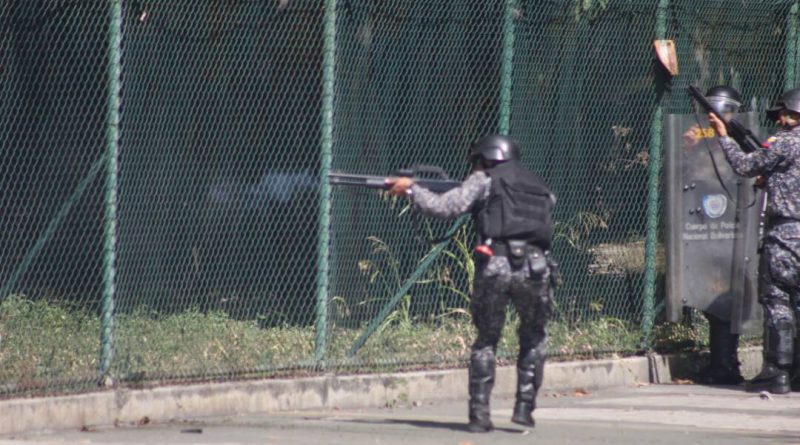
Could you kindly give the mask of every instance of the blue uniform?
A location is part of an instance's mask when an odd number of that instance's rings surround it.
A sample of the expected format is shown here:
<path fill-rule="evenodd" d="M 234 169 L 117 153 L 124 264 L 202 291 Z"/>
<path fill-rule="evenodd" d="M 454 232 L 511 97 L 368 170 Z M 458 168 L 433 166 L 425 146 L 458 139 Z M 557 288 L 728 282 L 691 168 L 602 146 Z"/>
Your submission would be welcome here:
<path fill-rule="evenodd" d="M 800 126 L 779 132 L 768 140 L 765 148 L 752 153 L 744 153 L 733 139 L 727 137 L 720 139 L 726 158 L 736 173 L 747 177 L 762 176 L 766 179 L 767 200 L 766 213 L 766 229 L 762 240 L 761 255 L 759 265 L 759 302 L 763 305 L 765 322 L 764 359 L 782 367 L 791 364 L 800 353 L 793 345 L 797 324 L 800 319 Z"/>
<path fill-rule="evenodd" d="M 480 410 L 488 410 L 488 400 L 494 382 L 495 354 L 505 320 L 506 308 L 512 302 L 520 317 L 519 334 L 520 349 L 517 364 L 518 371 L 517 402 L 526 404 L 533 409 L 537 392 L 542 383 L 546 343 L 546 325 L 551 312 L 552 300 L 549 282 L 549 270 L 539 275 L 532 273 L 533 255 L 529 253 L 521 267 L 514 267 L 506 256 L 492 256 L 485 260 L 476 260 L 476 275 L 470 309 L 477 332 L 477 338 L 473 344 L 470 360 L 470 415 L 484 415 L 488 417 L 488 411 L 481 414 Z M 439 218 L 452 218 L 469 212 L 473 213 L 485 204 L 491 192 L 492 179 L 481 170 L 473 173 L 458 187 L 440 195 L 417 185 L 411 187 L 411 197 L 415 208 L 424 215 Z"/>

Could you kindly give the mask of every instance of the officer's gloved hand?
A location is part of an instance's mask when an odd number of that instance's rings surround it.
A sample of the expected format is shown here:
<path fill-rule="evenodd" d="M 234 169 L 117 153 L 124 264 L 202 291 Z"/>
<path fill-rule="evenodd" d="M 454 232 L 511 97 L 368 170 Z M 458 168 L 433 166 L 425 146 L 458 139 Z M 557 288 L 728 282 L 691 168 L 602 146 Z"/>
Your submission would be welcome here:
<path fill-rule="evenodd" d="M 413 179 L 406 177 L 392 177 L 386 179 L 385 183 L 389 188 L 389 194 L 399 196 L 404 196 L 408 195 L 410 187 L 413 185 Z"/>

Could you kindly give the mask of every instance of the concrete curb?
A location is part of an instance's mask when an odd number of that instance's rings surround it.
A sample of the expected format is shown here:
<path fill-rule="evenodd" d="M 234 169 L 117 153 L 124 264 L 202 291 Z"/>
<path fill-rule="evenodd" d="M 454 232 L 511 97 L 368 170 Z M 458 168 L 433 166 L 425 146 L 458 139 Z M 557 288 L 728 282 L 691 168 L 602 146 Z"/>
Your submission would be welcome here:
<path fill-rule="evenodd" d="M 143 389 L 121 389 L 78 395 L 0 401 L 0 435 L 5 436 L 36 431 L 50 431 L 177 420 L 250 413 L 266 413 L 292 410 L 348 408 L 390 405 L 415 401 L 454 399 L 466 397 L 467 369 L 347 376 L 329 376 L 295 379 L 216 383 Z M 690 378 L 705 360 L 702 354 L 654 355 L 615 359 L 566 362 L 550 362 L 546 364 L 543 392 L 573 391 L 577 389 L 590 390 L 655 383 L 670 383 L 675 379 Z M 497 395 L 514 395 L 517 370 L 514 366 L 498 367 L 495 391 Z M 740 349 L 743 375 L 752 377 L 760 367 L 760 348 Z"/>

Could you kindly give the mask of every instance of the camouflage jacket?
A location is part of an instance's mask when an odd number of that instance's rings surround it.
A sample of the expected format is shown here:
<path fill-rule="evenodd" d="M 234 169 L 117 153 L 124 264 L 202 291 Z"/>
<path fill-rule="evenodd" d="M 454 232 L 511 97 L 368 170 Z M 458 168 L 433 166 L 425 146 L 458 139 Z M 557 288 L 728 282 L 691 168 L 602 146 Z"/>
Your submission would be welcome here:
<path fill-rule="evenodd" d="M 790 129 L 780 131 L 768 139 L 764 148 L 752 153 L 744 153 L 732 138 L 726 137 L 720 139 L 721 145 L 728 161 L 736 173 L 746 177 L 763 176 L 766 181 L 767 203 L 766 215 L 768 220 L 785 219 L 798 221 L 798 223 L 785 224 L 769 230 L 780 232 L 782 238 L 800 238 L 800 126 Z"/>
<path fill-rule="evenodd" d="M 478 205 L 482 205 L 489 196 L 491 188 L 491 178 L 482 171 L 478 171 L 471 174 L 460 186 L 442 194 L 435 193 L 415 184 L 411 188 L 411 196 L 416 210 L 427 216 L 443 219 L 450 219 L 471 211 Z"/>
<path fill-rule="evenodd" d="M 484 203 L 488 199 L 491 189 L 491 178 L 483 172 L 477 171 L 465 179 L 460 186 L 442 194 L 437 194 L 417 185 L 412 185 L 410 195 L 416 210 L 427 216 L 442 219 L 450 219 L 471 211 Z M 528 267 L 513 271 L 507 258 L 503 256 L 493 256 L 483 266 L 480 271 L 480 277 L 496 277 L 502 279 L 523 279 L 530 277 Z"/>

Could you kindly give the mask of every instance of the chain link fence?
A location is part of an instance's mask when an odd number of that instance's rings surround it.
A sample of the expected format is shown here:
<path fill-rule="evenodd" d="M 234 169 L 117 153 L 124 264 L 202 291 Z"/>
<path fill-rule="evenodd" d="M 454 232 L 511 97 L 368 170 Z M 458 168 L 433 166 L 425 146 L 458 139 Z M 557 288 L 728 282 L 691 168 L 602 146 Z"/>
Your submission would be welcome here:
<path fill-rule="evenodd" d="M 0 395 L 89 390 L 99 385 L 294 375 L 330 370 L 366 371 L 461 365 L 474 335 L 467 310 L 473 266 L 470 258 L 471 228 L 468 221 L 435 222 L 416 216 L 405 202 L 369 190 L 331 189 L 326 176 L 331 171 L 381 175 L 418 164 L 438 165 L 458 179 L 466 175 L 468 143 L 490 132 L 509 133 L 523 144 L 523 161 L 543 176 L 557 193 L 555 252 L 564 278 L 551 327 L 551 353 L 564 356 L 635 351 L 647 346 L 661 310 L 663 255 L 660 245 L 660 127 L 663 114 L 692 112 L 686 85 L 732 84 L 746 96 L 748 109 L 761 111 L 785 89 L 796 86 L 798 5 L 796 1 L 645 0 L 408 0 L 400 2 L 357 0 L 31 0 L 0 3 Z M 680 73 L 668 77 L 653 56 L 653 39 L 672 39 L 676 43 Z M 514 315 L 510 313 L 500 357 L 515 354 Z"/>

